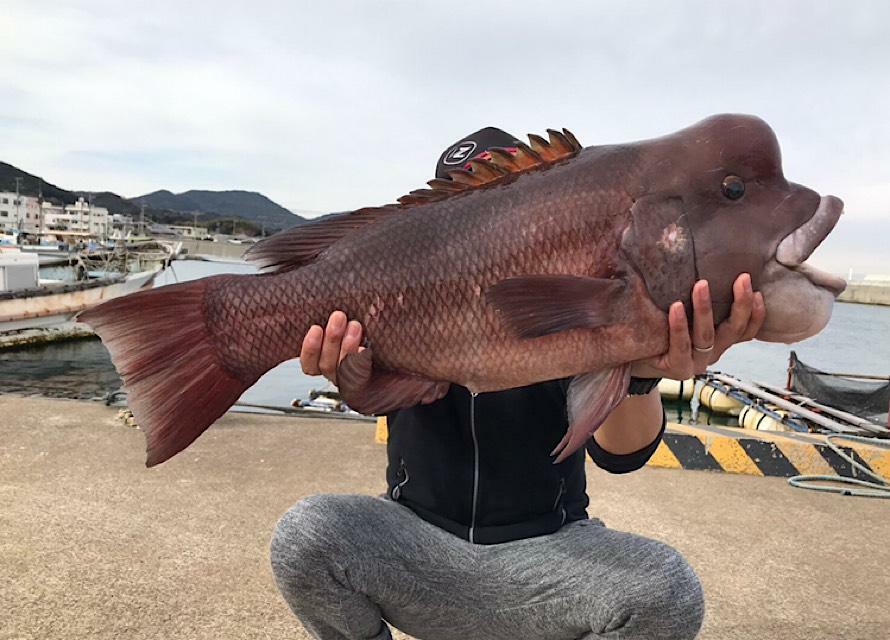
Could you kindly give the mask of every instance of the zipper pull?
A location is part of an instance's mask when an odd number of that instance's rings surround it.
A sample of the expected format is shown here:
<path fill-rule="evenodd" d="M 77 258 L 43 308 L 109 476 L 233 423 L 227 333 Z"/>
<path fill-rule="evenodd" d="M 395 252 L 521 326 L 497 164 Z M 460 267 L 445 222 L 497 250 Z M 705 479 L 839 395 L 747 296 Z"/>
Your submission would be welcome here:
<path fill-rule="evenodd" d="M 392 489 L 390 494 L 393 500 L 398 501 L 401 495 L 402 487 L 408 482 L 409 476 L 405 462 L 403 458 L 400 458 L 400 463 L 399 470 L 397 474 L 397 484 Z"/>

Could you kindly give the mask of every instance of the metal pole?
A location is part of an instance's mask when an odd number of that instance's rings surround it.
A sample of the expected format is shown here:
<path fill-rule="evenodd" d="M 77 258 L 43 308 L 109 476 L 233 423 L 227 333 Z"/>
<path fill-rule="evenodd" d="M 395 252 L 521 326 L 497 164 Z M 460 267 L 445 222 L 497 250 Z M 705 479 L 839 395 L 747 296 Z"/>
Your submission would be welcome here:
<path fill-rule="evenodd" d="M 876 424 L 871 428 L 866 427 L 852 428 L 819 414 L 787 401 L 780 397 L 765 391 L 731 376 L 713 372 L 712 377 L 727 385 L 741 390 L 770 402 L 778 407 L 792 411 L 801 417 L 830 430 L 842 433 L 855 433 L 861 429 L 865 429 L 874 433 L 884 433 L 884 429 Z"/>
<path fill-rule="evenodd" d="M 789 354 L 787 369 L 786 385 L 786 389 L 790 391 L 792 390 L 792 378 L 793 356 L 793 352 Z"/>
<path fill-rule="evenodd" d="M 21 214 L 20 211 L 20 188 L 22 180 L 22 177 L 15 177 L 16 191 L 16 197 L 15 201 L 16 207 L 16 223 L 20 234 L 22 230 Z"/>
<path fill-rule="evenodd" d="M 42 188 L 42 180 L 38 180 L 38 213 L 39 221 L 38 245 L 42 244 L 45 224 L 44 221 L 43 203 Z"/>

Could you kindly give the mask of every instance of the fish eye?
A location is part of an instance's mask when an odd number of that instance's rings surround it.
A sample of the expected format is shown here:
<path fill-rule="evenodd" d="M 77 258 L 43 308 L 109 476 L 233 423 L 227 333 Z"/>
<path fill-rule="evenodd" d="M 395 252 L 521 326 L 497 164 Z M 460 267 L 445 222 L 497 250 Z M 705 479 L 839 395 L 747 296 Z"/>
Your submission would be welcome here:
<path fill-rule="evenodd" d="M 729 175 L 722 181 L 722 192 L 725 197 L 731 200 L 738 200 L 745 194 L 745 184 L 739 176 Z"/>

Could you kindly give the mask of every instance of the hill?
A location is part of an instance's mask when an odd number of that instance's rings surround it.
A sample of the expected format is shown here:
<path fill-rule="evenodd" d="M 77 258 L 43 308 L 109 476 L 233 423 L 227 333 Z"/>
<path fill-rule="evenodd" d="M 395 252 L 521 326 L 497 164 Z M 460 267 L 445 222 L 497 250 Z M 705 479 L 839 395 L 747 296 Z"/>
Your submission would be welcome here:
<path fill-rule="evenodd" d="M 193 190 L 175 194 L 167 190 L 162 190 L 134 198 L 132 202 L 161 210 L 176 211 L 184 213 L 200 212 L 221 217 L 234 216 L 265 226 L 269 229 L 285 229 L 305 223 L 306 219 L 291 212 L 260 193 L 239 190 L 223 191 Z"/>
<path fill-rule="evenodd" d="M 264 229 L 268 233 L 305 223 L 306 219 L 289 211 L 260 193 L 236 190 L 230 191 L 191 190 L 178 195 L 164 190 L 129 199 L 108 191 L 94 192 L 67 190 L 5 162 L 0 162 L 0 191 L 14 192 L 16 188 L 15 178 L 21 178 L 20 193 L 29 196 L 43 195 L 44 199 L 59 204 L 75 203 L 78 197 L 89 199 L 93 205 L 103 207 L 113 214 L 123 214 L 136 218 L 145 206 L 145 220 L 166 224 L 191 224 L 197 211 L 200 215 L 199 224 L 206 226 L 213 232 L 222 232 L 236 222 L 239 232 L 257 235 Z"/>
<path fill-rule="evenodd" d="M 14 166 L 4 162 L 0 162 L 0 191 L 16 192 L 16 177 L 22 178 L 19 191 L 23 195 L 36 196 L 42 191 L 43 197 L 58 204 L 70 204 L 76 202 L 77 196 L 74 192 L 68 191 L 54 185 L 40 177 L 26 172 Z"/>

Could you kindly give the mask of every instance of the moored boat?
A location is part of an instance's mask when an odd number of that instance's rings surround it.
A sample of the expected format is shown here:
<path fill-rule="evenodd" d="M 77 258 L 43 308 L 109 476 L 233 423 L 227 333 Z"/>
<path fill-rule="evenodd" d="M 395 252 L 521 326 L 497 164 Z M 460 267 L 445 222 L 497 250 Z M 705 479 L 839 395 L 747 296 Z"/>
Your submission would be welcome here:
<path fill-rule="evenodd" d="M 74 282 L 40 279 L 39 274 L 39 259 L 37 255 L 21 252 L 14 248 L 4 248 L 0 253 L 0 346 L 8 346 L 13 344 L 37 342 L 85 333 L 84 327 L 73 322 L 75 314 L 109 299 L 150 287 L 163 268 L 163 263 L 153 269 L 135 273 L 106 273 L 102 277 Z"/>

